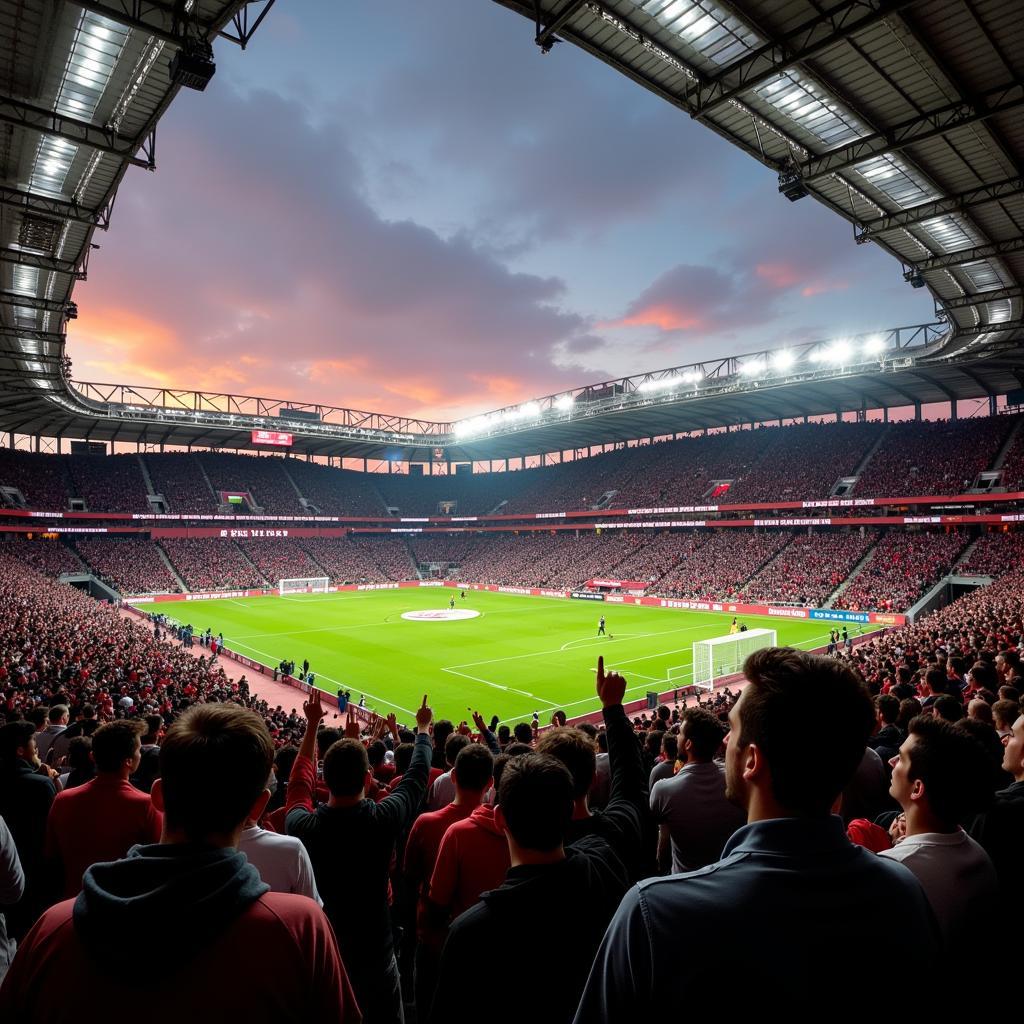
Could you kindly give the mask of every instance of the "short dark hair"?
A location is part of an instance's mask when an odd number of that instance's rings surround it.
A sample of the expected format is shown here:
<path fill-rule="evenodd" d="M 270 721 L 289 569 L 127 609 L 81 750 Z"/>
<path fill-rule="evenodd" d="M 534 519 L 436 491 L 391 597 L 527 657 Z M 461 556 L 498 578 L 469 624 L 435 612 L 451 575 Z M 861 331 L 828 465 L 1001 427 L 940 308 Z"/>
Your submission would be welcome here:
<path fill-rule="evenodd" d="M 511 757 L 512 757 L 534 752 L 532 748 L 529 744 L 517 742 L 514 742 L 507 747 L 505 753 Z"/>
<path fill-rule="evenodd" d="M 324 764 L 323 768 L 324 780 L 331 794 L 340 797 L 350 797 L 358 795 L 365 785 L 365 778 L 370 766 L 366 748 L 361 741 L 351 738 L 344 738 L 334 743 L 326 752 L 323 758 Z"/>
<path fill-rule="evenodd" d="M 692 742 L 695 757 L 701 761 L 710 761 L 718 750 L 725 735 L 721 722 L 716 716 L 702 707 L 687 707 L 681 714 L 680 738 L 684 743 L 687 739 Z"/>
<path fill-rule="evenodd" d="M 453 769 L 454 781 L 459 788 L 475 792 L 484 790 L 493 775 L 494 759 L 489 749 L 480 744 L 470 743 L 462 748 L 457 755 Z"/>
<path fill-rule="evenodd" d="M 531 725 L 525 722 L 521 722 L 514 725 L 513 734 L 516 741 L 521 743 L 530 744 L 533 738 L 533 731 Z"/>
<path fill-rule="evenodd" d="M 513 839 L 527 850 L 554 851 L 562 842 L 572 816 L 574 785 L 570 772 L 559 759 L 543 753 L 529 753 L 508 760 L 501 775 L 498 803 Z"/>
<path fill-rule="evenodd" d="M 666 759 L 674 762 L 678 755 L 678 739 L 676 735 L 665 732 L 662 738 L 662 749 L 666 756 Z"/>
<path fill-rule="evenodd" d="M 149 714 L 144 717 L 145 729 L 144 738 L 153 737 L 155 741 L 164 723 L 162 716 L 158 714 Z"/>
<path fill-rule="evenodd" d="M 916 739 L 908 748 L 909 779 L 922 781 L 931 812 L 949 828 L 970 823 L 969 819 L 984 809 L 991 795 L 991 768 L 985 750 L 972 734 L 936 717 L 923 715 L 911 720 L 908 734 Z"/>
<path fill-rule="evenodd" d="M 964 708 L 959 699 L 948 694 L 945 694 L 936 698 L 933 707 L 936 716 L 940 717 L 950 722 L 955 722 L 964 717 L 965 713 Z"/>
<path fill-rule="evenodd" d="M 596 770 L 596 748 L 594 743 L 588 736 L 577 729 L 569 727 L 554 728 L 541 736 L 536 748 L 537 753 L 555 757 L 566 767 L 572 776 L 574 797 L 578 798 L 587 794 L 591 788 Z"/>
<path fill-rule="evenodd" d="M 144 724 L 137 719 L 121 719 L 101 725 L 92 735 L 92 752 L 97 771 L 102 772 L 114 772 L 119 770 L 124 761 L 134 758 L 139 740 L 145 728 Z"/>
<path fill-rule="evenodd" d="M 159 760 L 166 822 L 170 827 L 183 830 L 190 841 L 201 842 L 209 836 L 229 833 L 245 821 L 256 799 L 266 787 L 274 755 L 273 744 L 264 720 L 253 711 L 230 703 L 208 703 L 190 707 L 170 727 L 160 748 Z"/>
<path fill-rule="evenodd" d="M 1010 700 L 998 700 L 992 707 L 993 717 L 1007 726 L 1012 726 L 1012 724 L 1020 714 L 1020 706 L 1018 702 Z"/>
<path fill-rule="evenodd" d="M 925 682 L 935 694 L 943 693 L 947 692 L 948 684 L 948 678 L 945 672 L 941 668 L 935 667 L 931 667 L 925 673 Z"/>
<path fill-rule="evenodd" d="M 342 738 L 342 731 L 333 727 L 324 727 L 319 730 L 316 735 L 316 747 L 319 759 L 323 760 L 329 748 L 340 739 Z"/>
<path fill-rule="evenodd" d="M 975 683 L 977 688 L 994 690 L 998 684 L 997 674 L 994 665 L 985 661 L 978 660 L 971 667 L 969 672 Z"/>
<path fill-rule="evenodd" d="M 447 737 L 444 746 L 444 754 L 446 763 L 450 766 L 454 765 L 459 753 L 470 741 L 469 737 L 459 733 L 454 733 Z"/>
<path fill-rule="evenodd" d="M 92 738 L 88 736 L 75 736 L 68 742 L 67 765 L 71 770 L 81 769 L 90 765 L 90 756 L 92 749 Z"/>
<path fill-rule="evenodd" d="M 16 752 L 18 748 L 26 746 L 36 732 L 35 726 L 29 721 L 18 720 L 7 723 L 0 729 L 0 758 L 7 759 L 12 759 L 17 756 Z"/>
<path fill-rule="evenodd" d="M 383 764 L 387 750 L 386 745 L 380 740 L 375 740 L 369 744 L 367 751 L 368 760 L 372 768 L 376 769 Z"/>
<path fill-rule="evenodd" d="M 891 694 L 879 694 L 873 699 L 879 715 L 883 721 L 888 725 L 895 723 L 899 715 L 900 709 L 900 700 Z"/>
<path fill-rule="evenodd" d="M 395 765 L 396 775 L 404 775 L 410 766 L 415 746 L 414 742 L 403 742 L 396 747 L 394 752 L 395 758 Z"/>
<path fill-rule="evenodd" d="M 455 727 L 451 721 L 446 719 L 442 719 L 434 722 L 432 733 L 432 738 L 434 746 L 443 750 L 446 741 L 449 735 L 453 733 Z"/>
<path fill-rule="evenodd" d="M 68 705 L 64 704 L 57 704 L 50 707 L 48 714 L 48 720 L 52 723 L 59 723 L 61 718 L 70 713 Z"/>
<path fill-rule="evenodd" d="M 804 815 L 825 815 L 853 776 L 863 757 L 876 718 L 866 687 L 852 669 L 839 660 L 789 648 L 768 648 L 753 652 L 745 661 L 743 671 L 748 683 L 738 705 L 741 747 L 756 744 L 767 760 L 774 797 L 785 808 Z M 829 728 L 828 742 L 822 744 L 813 765 L 808 763 L 806 747 L 807 714 L 812 709 Z"/>

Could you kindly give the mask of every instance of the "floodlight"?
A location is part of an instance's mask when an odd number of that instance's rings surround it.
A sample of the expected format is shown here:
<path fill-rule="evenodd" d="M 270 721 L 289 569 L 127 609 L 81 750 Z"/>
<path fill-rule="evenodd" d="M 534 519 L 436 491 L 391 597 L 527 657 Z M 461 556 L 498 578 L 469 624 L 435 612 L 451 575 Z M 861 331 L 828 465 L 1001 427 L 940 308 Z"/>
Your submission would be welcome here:
<path fill-rule="evenodd" d="M 562 411 L 566 411 L 572 408 L 574 404 L 574 397 L 570 394 L 565 394 L 556 399 L 554 404 L 557 409 Z"/>
<path fill-rule="evenodd" d="M 743 363 L 740 368 L 740 373 L 745 376 L 752 377 L 764 372 L 764 362 L 760 359 L 754 359 Z"/>
<path fill-rule="evenodd" d="M 828 350 L 826 356 L 828 361 L 835 364 L 844 365 L 850 361 L 851 351 L 851 345 L 845 340 L 841 340 L 833 343 Z"/>
<path fill-rule="evenodd" d="M 774 352 L 771 357 L 771 362 L 776 369 L 785 371 L 791 367 L 796 361 L 796 356 L 791 350 L 785 349 Z"/>
<path fill-rule="evenodd" d="M 885 347 L 885 341 L 883 337 L 877 335 L 868 338 L 864 344 L 864 352 L 868 355 L 874 355 L 882 351 Z"/>
<path fill-rule="evenodd" d="M 530 401 L 521 407 L 521 413 L 524 417 L 535 418 L 539 417 L 541 414 L 540 404 L 536 401 Z"/>
<path fill-rule="evenodd" d="M 683 382 L 689 384 L 696 384 L 703 378 L 699 371 L 693 370 L 683 375 Z"/>

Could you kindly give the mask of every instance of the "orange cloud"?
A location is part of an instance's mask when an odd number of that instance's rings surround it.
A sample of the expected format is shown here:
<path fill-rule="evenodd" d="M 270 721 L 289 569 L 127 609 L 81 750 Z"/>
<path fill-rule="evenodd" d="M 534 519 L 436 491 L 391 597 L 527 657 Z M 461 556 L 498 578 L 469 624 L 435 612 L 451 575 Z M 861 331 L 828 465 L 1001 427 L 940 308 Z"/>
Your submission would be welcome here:
<path fill-rule="evenodd" d="M 790 288 L 799 283 L 803 275 L 792 265 L 784 262 L 758 263 L 755 269 L 756 276 L 766 281 L 773 286 L 780 289 Z"/>
<path fill-rule="evenodd" d="M 705 327 L 705 321 L 701 316 L 669 304 L 659 304 L 643 308 L 617 321 L 601 325 L 611 327 L 646 326 L 655 326 L 664 331 L 698 329 Z"/>

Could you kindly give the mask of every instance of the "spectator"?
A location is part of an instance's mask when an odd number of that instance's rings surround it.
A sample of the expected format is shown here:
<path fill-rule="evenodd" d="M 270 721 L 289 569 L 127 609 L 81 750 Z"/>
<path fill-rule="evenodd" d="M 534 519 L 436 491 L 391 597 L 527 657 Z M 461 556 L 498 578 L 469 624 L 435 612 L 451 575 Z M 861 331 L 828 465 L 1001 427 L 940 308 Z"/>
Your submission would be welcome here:
<path fill-rule="evenodd" d="M 829 813 L 860 761 L 873 723 L 871 702 L 856 675 L 837 661 L 789 649 L 768 648 L 753 653 L 744 664 L 748 684 L 731 712 L 726 751 L 727 795 L 746 809 L 748 821 L 730 840 L 720 861 L 696 872 L 645 881 L 628 892 L 608 930 L 594 965 L 575 1021 L 652 1019 L 683 990 L 756 983 L 760 1008 L 815 1013 L 835 995 L 836 965 L 858 963 L 878 939 L 878 907 L 900 924 L 900 966 L 903 971 L 925 973 L 935 966 L 938 947 L 925 897 L 910 872 L 848 842 L 841 819 Z M 693 936 L 703 949 L 729 950 L 720 957 L 679 957 L 680 936 Z M 828 734 L 808 737 L 807 713 L 813 707 Z M 739 934 L 752 940 L 737 945 Z"/>
<path fill-rule="evenodd" d="M 746 821 L 744 812 L 726 798 L 724 765 L 714 760 L 722 744 L 724 732 L 718 719 L 710 711 L 694 706 L 683 711 L 680 731 L 682 768 L 673 778 L 659 782 L 651 789 L 650 804 L 654 820 L 659 823 L 658 862 L 664 872 L 670 866 L 673 874 L 694 870 L 718 860 L 727 841 Z"/>
<path fill-rule="evenodd" d="M 510 864 L 508 844 L 503 830 L 496 821 L 494 806 L 482 804 L 473 810 L 468 819 L 456 822 L 449 827 L 442 838 L 429 886 L 430 927 L 440 929 L 474 905 L 485 891 L 498 888 L 504 880 Z M 494 760 L 494 790 L 499 791 L 502 773 L 510 758 L 509 754 L 503 754 Z"/>
<path fill-rule="evenodd" d="M 330 793 L 327 804 L 314 809 L 315 767 L 313 760 L 316 732 L 323 716 L 319 690 L 302 706 L 308 724 L 288 782 L 286 832 L 301 838 L 310 856 L 317 884 L 355 988 L 367 1024 L 402 1019 L 401 993 L 388 906 L 388 871 L 397 838 L 408 829 L 425 793 L 431 745 L 428 731 L 433 715 L 425 700 L 416 713 L 417 734 L 413 760 L 395 790 L 377 804 L 365 796 L 373 780 L 365 747 L 358 739 L 359 726 L 355 717 L 349 717 L 345 738 L 334 743 L 324 756 L 324 779 Z M 388 722 L 398 729 L 393 717 Z"/>
<path fill-rule="evenodd" d="M 95 764 L 92 757 L 92 738 L 87 736 L 76 736 L 70 743 L 65 766 L 68 770 L 59 776 L 58 782 L 60 791 L 76 788 L 92 780 L 96 776 Z"/>
<path fill-rule="evenodd" d="M 649 775 L 648 788 L 652 789 L 656 782 L 674 777 L 678 755 L 678 740 L 676 735 L 667 731 L 662 733 L 660 758 L 652 768 Z"/>
<path fill-rule="evenodd" d="M 252 809 L 263 802 L 274 749 L 266 726 L 253 712 L 226 704 L 193 707 L 170 727 L 161 748 L 161 777 L 153 786 L 153 803 L 164 812 L 164 833 L 160 845 L 134 847 L 125 859 L 88 868 L 79 899 L 64 901 L 46 912 L 20 947 L 0 995 L 0 1016 L 7 1021 L 78 1022 L 82 1015 L 82 1002 L 68 994 L 89 992 L 89 999 L 113 1023 L 135 1021 L 143 1005 L 148 1021 L 180 1021 L 201 1014 L 204 1019 L 252 1019 L 358 1022 L 359 1014 L 330 927 L 320 907 L 305 897 L 270 892 L 235 844 Z M 134 971 L 126 967 L 125 952 L 144 940 L 146 961 L 158 969 Z"/>
<path fill-rule="evenodd" d="M 71 741 L 77 737 L 91 737 L 100 724 L 96 716 L 96 709 L 92 704 L 84 703 L 79 708 L 76 720 L 54 738 L 51 745 L 48 763 L 58 768 L 69 751 Z"/>
<path fill-rule="evenodd" d="M 1024 856 L 1024 716 L 1018 716 L 1013 725 L 1011 734 L 1003 739 L 1004 753 L 1002 768 L 1014 778 L 1013 784 L 997 792 L 990 809 L 976 820 L 971 833 L 989 855 L 997 874 L 1002 895 L 1001 904 L 1005 909 L 1018 894 L 1020 865 Z"/>
<path fill-rule="evenodd" d="M 141 738 L 140 761 L 138 768 L 131 777 L 132 784 L 142 792 L 147 793 L 151 791 L 153 781 L 159 774 L 159 755 L 160 749 L 159 742 L 164 724 L 162 716 L 158 714 L 149 714 L 144 717 L 145 730 Z"/>
<path fill-rule="evenodd" d="M 36 734 L 36 742 L 37 752 L 40 760 L 46 763 L 50 763 L 50 749 L 56 738 L 67 729 L 69 721 L 69 709 L 67 705 L 57 704 L 50 708 L 48 714 L 48 723 L 45 728 Z"/>
<path fill-rule="evenodd" d="M 25 878 L 18 854 L 14 839 L 4 820 L 0 817 L 0 909 L 17 904 L 24 894 Z M 0 986 L 16 951 L 16 944 L 8 935 L 5 918 L 2 909 L 0 911 Z"/>
<path fill-rule="evenodd" d="M 609 734 L 613 777 L 611 798 L 603 816 L 607 821 L 606 835 L 590 834 L 565 845 L 578 788 L 563 762 L 548 754 L 534 753 L 514 758 L 504 767 L 495 818 L 507 835 L 511 866 L 503 886 L 483 895 L 480 902 L 453 922 L 442 955 L 437 989 L 429 1020 L 442 1021 L 464 996 L 465 979 L 489 978 L 498 991 L 510 992 L 526 978 L 540 978 L 557 963 L 558 981 L 545 990 L 542 1019 L 554 1023 L 572 1019 L 601 932 L 630 881 L 626 863 L 641 840 L 643 781 L 634 793 L 628 777 L 640 774 L 640 752 L 621 704 L 626 685 L 624 677 L 604 671 L 602 658 L 598 662 L 597 688 Z M 493 1000 L 487 1014 L 490 1024 L 522 1021 L 523 1008 L 515 998 Z M 545 915 L 541 927 L 536 918 L 542 907 L 566 907 L 565 913 Z"/>
<path fill-rule="evenodd" d="M 92 736 L 92 756 L 96 769 L 96 778 L 78 787 L 58 794 L 49 812 L 44 853 L 61 899 L 71 899 L 81 890 L 84 871 L 91 865 L 124 857 L 132 846 L 158 843 L 161 837 L 162 819 L 149 798 L 131 785 L 129 778 L 138 767 L 140 756 L 140 737 L 145 726 L 137 720 L 119 720 L 102 725 Z"/>
<path fill-rule="evenodd" d="M 44 905 L 46 888 L 43 866 L 43 851 L 48 813 L 56 795 L 56 772 L 41 763 L 37 751 L 34 726 L 27 721 L 12 721 L 0 728 L 0 813 L 12 835 L 25 875 L 25 888 L 21 899 L 6 912 L 8 935 L 20 940 Z"/>
<path fill-rule="evenodd" d="M 427 796 L 427 811 L 436 811 L 450 805 L 455 796 L 456 784 L 453 778 L 453 768 L 458 755 L 464 747 L 470 743 L 470 737 L 459 732 L 455 732 L 448 736 L 444 743 L 445 771 L 432 781 Z"/>
<path fill-rule="evenodd" d="M 442 935 L 431 924 L 432 917 L 429 906 L 429 886 L 441 842 L 450 825 L 469 817 L 482 802 L 484 792 L 493 784 L 493 754 L 483 745 L 470 743 L 459 749 L 452 772 L 455 788 L 455 799 L 442 809 L 421 815 L 412 826 L 405 849 L 404 866 L 408 882 L 417 895 L 416 930 L 418 943 L 415 962 L 416 1000 L 418 1007 L 429 1007 L 433 994 Z"/>
<path fill-rule="evenodd" d="M 893 763 L 891 794 L 904 811 L 905 835 L 891 850 L 883 850 L 880 855 L 899 861 L 915 874 L 929 899 L 949 951 L 984 931 L 998 891 L 995 870 L 985 851 L 960 828 L 962 823 L 971 823 L 989 798 L 989 771 L 985 754 L 976 740 L 936 717 L 921 716 L 911 721 L 909 733 Z"/>

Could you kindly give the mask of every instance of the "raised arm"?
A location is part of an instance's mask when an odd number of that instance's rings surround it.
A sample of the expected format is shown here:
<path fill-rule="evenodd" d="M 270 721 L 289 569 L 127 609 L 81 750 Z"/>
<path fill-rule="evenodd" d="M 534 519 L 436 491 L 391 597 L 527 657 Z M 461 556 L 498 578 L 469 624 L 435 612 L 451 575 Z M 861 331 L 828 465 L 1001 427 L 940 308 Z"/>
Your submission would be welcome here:
<path fill-rule="evenodd" d="M 424 695 L 422 704 L 416 711 L 417 732 L 413 754 L 409 767 L 395 790 L 377 804 L 377 819 L 390 823 L 396 835 L 409 827 L 423 801 L 428 777 L 432 753 L 432 747 L 429 731 L 433 716 L 432 710 L 427 704 L 427 695 Z"/>

